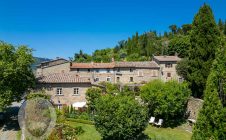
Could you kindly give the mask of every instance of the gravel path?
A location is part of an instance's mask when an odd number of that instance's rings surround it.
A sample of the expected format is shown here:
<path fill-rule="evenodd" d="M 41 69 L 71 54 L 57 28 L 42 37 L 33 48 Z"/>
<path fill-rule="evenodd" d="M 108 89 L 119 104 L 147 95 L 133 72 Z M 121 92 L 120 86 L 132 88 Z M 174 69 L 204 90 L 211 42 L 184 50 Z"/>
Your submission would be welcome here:
<path fill-rule="evenodd" d="M 4 124 L 0 129 L 0 140 L 16 140 L 16 137 L 17 133 L 20 129 L 18 123 L 17 116 L 19 109 L 19 108 L 21 105 L 21 103 L 13 103 L 12 106 L 10 106 L 7 110 L 7 111 Z"/>

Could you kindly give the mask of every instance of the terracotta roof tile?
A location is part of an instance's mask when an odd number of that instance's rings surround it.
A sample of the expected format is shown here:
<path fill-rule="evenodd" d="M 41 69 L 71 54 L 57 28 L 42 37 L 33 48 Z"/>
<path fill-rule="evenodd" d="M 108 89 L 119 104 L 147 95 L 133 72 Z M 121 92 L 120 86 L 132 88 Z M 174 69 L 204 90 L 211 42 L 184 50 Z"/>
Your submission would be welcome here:
<path fill-rule="evenodd" d="M 179 61 L 182 59 L 177 56 L 154 56 L 154 60 L 155 59 L 159 61 Z"/>
<path fill-rule="evenodd" d="M 79 77 L 78 75 L 69 73 L 53 73 L 55 74 L 50 74 L 50 75 L 37 78 L 38 82 L 41 83 L 90 83 L 90 79 L 86 77 Z"/>
<path fill-rule="evenodd" d="M 146 68 L 158 68 L 159 66 L 156 62 L 152 61 L 144 61 L 140 62 L 116 62 L 115 68 L 116 67 L 131 67 Z"/>
<path fill-rule="evenodd" d="M 114 68 L 114 63 L 72 63 L 71 66 L 71 68 Z"/>
<path fill-rule="evenodd" d="M 72 63 L 70 68 L 108 68 L 123 67 L 132 67 L 147 68 L 158 68 L 159 66 L 156 62 L 152 61 L 144 61 L 142 62 L 120 62 L 104 63 Z"/>

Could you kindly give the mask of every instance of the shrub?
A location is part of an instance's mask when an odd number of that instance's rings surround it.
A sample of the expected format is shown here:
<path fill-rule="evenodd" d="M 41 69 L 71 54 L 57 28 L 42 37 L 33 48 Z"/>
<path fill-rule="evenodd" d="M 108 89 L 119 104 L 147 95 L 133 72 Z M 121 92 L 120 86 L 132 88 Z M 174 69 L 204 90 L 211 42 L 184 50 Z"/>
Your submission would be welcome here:
<path fill-rule="evenodd" d="M 165 125 L 172 125 L 178 122 L 183 117 L 186 110 L 186 107 L 187 101 L 191 93 L 186 83 L 179 83 L 175 81 L 170 81 L 165 83 L 159 80 L 155 80 L 145 85 L 141 88 L 141 98 L 142 98 L 144 102 L 148 104 L 149 113 L 149 117 L 151 116 L 155 116 L 155 117 L 164 119 Z"/>
<path fill-rule="evenodd" d="M 136 139 L 141 135 L 143 130 L 146 128 L 147 124 L 147 109 L 143 106 L 142 106 L 133 98 L 129 96 L 119 96 L 107 95 L 99 98 L 99 100 L 95 102 L 96 104 L 96 115 L 94 116 L 95 126 L 98 132 L 102 135 L 103 139 L 119 140 L 117 139 L 124 140 L 128 139 L 131 140 Z"/>
<path fill-rule="evenodd" d="M 94 123 L 95 122 L 87 120 L 77 119 L 71 118 L 67 118 L 67 121 L 70 121 L 80 123 L 93 125 Z"/>
<path fill-rule="evenodd" d="M 62 140 L 60 139 L 69 140 L 77 140 L 77 136 L 83 133 L 84 133 L 84 131 L 81 126 L 75 127 L 75 128 L 65 124 L 59 124 L 55 126 L 55 128 L 49 137 L 48 140 Z"/>

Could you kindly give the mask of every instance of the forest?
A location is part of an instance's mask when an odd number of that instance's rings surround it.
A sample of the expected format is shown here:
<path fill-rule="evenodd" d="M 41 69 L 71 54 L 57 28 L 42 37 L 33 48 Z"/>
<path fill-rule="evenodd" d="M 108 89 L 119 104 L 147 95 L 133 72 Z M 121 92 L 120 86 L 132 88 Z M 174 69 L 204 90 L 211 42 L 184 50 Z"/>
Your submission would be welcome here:
<path fill-rule="evenodd" d="M 190 35 L 192 31 L 192 24 L 183 24 L 180 28 L 176 25 L 169 25 L 169 32 L 164 32 L 164 34 L 157 33 L 157 31 L 150 31 L 140 34 L 137 32 L 126 40 L 119 41 L 115 47 L 97 50 L 94 51 L 92 55 L 86 53 L 81 50 L 77 53 L 74 54 L 74 58 L 71 59 L 76 62 L 111 62 L 113 57 L 115 61 L 147 61 L 152 59 L 153 55 L 177 55 L 182 58 L 186 57 L 188 54 L 187 52 L 189 48 L 190 44 Z M 219 19 L 217 24 L 221 32 L 226 36 L 226 20 Z"/>

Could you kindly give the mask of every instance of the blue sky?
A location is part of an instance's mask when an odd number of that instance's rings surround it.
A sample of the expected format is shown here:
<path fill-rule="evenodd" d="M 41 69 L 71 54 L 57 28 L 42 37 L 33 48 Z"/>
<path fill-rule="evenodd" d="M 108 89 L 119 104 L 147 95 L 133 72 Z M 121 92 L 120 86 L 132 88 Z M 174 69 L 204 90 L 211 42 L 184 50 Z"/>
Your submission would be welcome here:
<path fill-rule="evenodd" d="M 168 31 L 168 26 L 174 24 L 181 25 L 185 23 L 191 23 L 195 14 L 204 2 L 208 3 L 212 8 L 217 21 L 219 18 L 226 19 L 226 2 L 223 0 L 160 0 L 111 0 L 36 0 L 0 0 L 0 40 L 16 45 L 27 45 L 35 50 L 33 55 L 36 56 L 49 58 L 62 57 L 66 58 L 74 56 L 72 55 L 81 49 L 90 54 L 96 49 L 100 49 L 109 47 L 113 47 L 121 40 L 126 39 L 137 31 L 141 34 L 146 31 L 153 30 L 160 32 Z"/>

